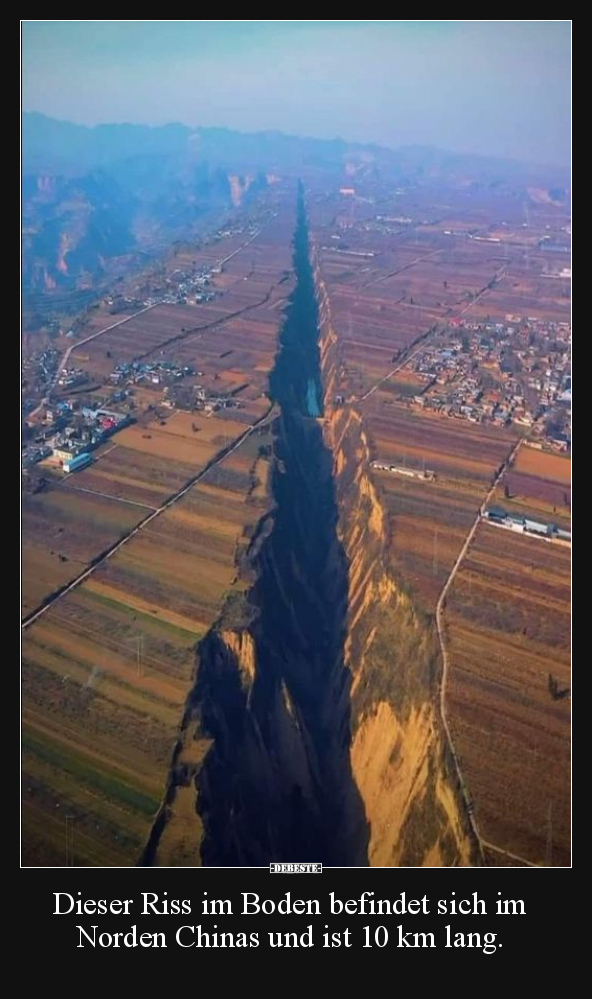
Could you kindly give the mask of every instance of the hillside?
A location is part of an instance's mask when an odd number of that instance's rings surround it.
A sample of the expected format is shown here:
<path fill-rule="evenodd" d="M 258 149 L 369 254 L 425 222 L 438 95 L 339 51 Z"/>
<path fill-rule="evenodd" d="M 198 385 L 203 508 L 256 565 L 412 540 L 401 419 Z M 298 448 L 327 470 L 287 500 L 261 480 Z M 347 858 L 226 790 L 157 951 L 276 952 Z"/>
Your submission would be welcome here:
<path fill-rule="evenodd" d="M 369 177 L 387 189 L 400 184 L 420 186 L 443 180 L 452 184 L 511 189 L 521 196 L 529 189 L 557 194 L 566 183 L 559 170 L 533 169 L 508 161 L 456 155 L 425 147 L 388 148 L 351 144 L 341 139 L 323 140 L 298 137 L 275 132 L 242 133 L 222 128 L 192 128 L 178 123 L 157 127 L 127 124 L 98 125 L 92 128 L 56 120 L 34 112 L 23 115 L 23 284 L 28 326 L 32 328 L 53 312 L 75 312 L 94 298 L 97 291 L 175 239 L 198 235 L 220 222 L 238 207 L 247 204 L 271 183 L 287 177 L 323 176 L 350 184 Z"/>

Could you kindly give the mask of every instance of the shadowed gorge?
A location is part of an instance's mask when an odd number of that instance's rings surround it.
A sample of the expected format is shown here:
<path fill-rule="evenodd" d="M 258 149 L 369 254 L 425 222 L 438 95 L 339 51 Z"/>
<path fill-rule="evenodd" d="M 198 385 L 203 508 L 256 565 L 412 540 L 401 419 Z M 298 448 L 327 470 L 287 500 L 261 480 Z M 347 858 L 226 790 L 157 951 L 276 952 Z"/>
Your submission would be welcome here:
<path fill-rule="evenodd" d="M 343 368 L 339 331 L 335 327 L 331 302 L 315 246 L 315 286 L 319 306 L 321 361 L 325 394 L 324 440 L 333 457 L 333 470 L 339 513 L 337 532 L 348 562 L 348 604 L 345 661 L 351 675 L 352 739 L 350 748 L 353 776 L 361 793 L 370 830 L 368 861 L 371 866 L 464 866 L 480 862 L 472 837 L 437 706 L 441 664 L 433 618 L 419 610 L 403 579 L 394 573 L 388 554 L 392 528 L 384 502 L 370 471 L 370 447 L 367 428 L 359 406 L 341 403 Z"/>
<path fill-rule="evenodd" d="M 320 424 L 315 419 L 322 407 L 317 309 L 303 199 L 300 193 L 293 257 L 297 282 L 287 308 L 276 361 L 270 380 L 271 393 L 281 412 L 275 423 L 275 457 L 272 481 L 273 508 L 251 544 L 250 561 L 257 580 L 243 601 L 244 627 L 236 626 L 236 606 L 231 617 L 229 608 L 199 646 L 197 679 L 188 713 L 199 718 L 200 733 L 214 740 L 197 777 L 198 809 L 204 828 L 200 861 L 205 865 L 252 865 L 297 858 L 340 865 L 365 865 L 368 832 L 362 802 L 351 775 L 349 697 L 350 675 L 344 664 L 347 604 L 347 563 L 335 530 L 338 517 L 331 456 L 324 443 Z"/>
<path fill-rule="evenodd" d="M 21 208 L 21 863 L 25 867 L 305 868 L 558 867 L 571 863 L 572 205 L 570 158 L 571 21 L 349 20 L 22 21 Z M 311 945 L 304 935 L 269 935 L 270 947 Z M 246 936 L 197 941 L 196 946 L 256 946 Z M 202 915 L 221 916 L 228 906 L 206 905 Z"/>
<path fill-rule="evenodd" d="M 300 191 L 294 245 L 295 288 L 288 301 L 269 389 L 279 413 L 274 422 L 274 456 L 271 478 L 272 507 L 258 523 L 240 573 L 250 586 L 229 596 L 220 617 L 198 646 L 195 684 L 189 696 L 164 803 L 145 852 L 142 863 L 163 865 L 256 866 L 275 861 L 317 861 L 338 866 L 445 866 L 472 863 L 474 855 L 436 706 L 439 654 L 432 622 L 419 614 L 406 591 L 391 573 L 384 551 L 390 537 L 386 513 L 369 473 L 368 443 L 361 415 L 354 406 L 339 403 L 339 338 L 332 325 L 330 301 L 309 243 L 303 196 Z"/>
<path fill-rule="evenodd" d="M 200 647 L 200 669 L 196 695 L 201 708 L 202 726 L 215 740 L 198 779 L 200 812 L 206 828 L 201 857 L 206 865 L 252 864 L 297 858 L 355 865 L 365 862 L 364 810 L 352 782 L 349 760 L 349 675 L 343 664 L 348 569 L 336 533 L 337 512 L 330 456 L 324 445 L 320 426 L 309 417 L 319 414 L 321 399 L 318 320 L 303 201 L 300 195 L 294 252 L 297 283 L 289 304 L 269 385 L 282 414 L 277 421 L 272 489 L 275 505 L 268 533 L 253 560 L 258 578 L 248 600 L 259 613 L 250 628 L 253 644 L 252 673 L 245 675 L 242 651 L 233 651 L 215 631 Z"/>

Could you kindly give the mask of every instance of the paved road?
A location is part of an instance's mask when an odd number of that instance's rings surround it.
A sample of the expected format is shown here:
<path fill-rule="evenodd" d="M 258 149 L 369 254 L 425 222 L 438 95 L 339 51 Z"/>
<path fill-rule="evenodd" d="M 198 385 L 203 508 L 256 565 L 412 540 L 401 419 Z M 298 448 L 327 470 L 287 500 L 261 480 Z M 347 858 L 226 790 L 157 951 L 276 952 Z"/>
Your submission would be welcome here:
<path fill-rule="evenodd" d="M 472 802 L 462 774 L 458 757 L 454 745 L 446 712 L 446 690 L 449 668 L 449 655 L 446 648 L 443 615 L 446 597 L 461 564 L 472 542 L 481 519 L 483 511 L 493 495 L 507 468 L 524 442 L 521 438 L 508 454 L 483 502 L 439 596 L 436 608 L 436 624 L 438 637 L 441 649 L 443 666 L 441 680 L 439 701 L 441 718 L 455 767 L 459 784 L 473 833 L 482 853 L 484 845 L 492 846 L 481 838 L 473 812 Z M 522 858 L 516 858 L 526 863 Z"/>
<path fill-rule="evenodd" d="M 71 353 L 73 351 L 95 339 L 107 332 L 123 324 L 155 307 L 156 303 L 153 305 L 147 306 L 137 312 L 118 321 L 94 333 L 82 340 L 77 342 L 73 342 L 65 351 L 58 364 L 54 378 L 42 400 L 34 410 L 29 413 L 27 419 L 34 417 L 40 412 L 42 408 L 48 404 L 51 393 L 55 387 L 62 370 L 66 365 Z"/>
<path fill-rule="evenodd" d="M 62 356 L 56 369 L 56 373 L 45 395 L 35 409 L 29 413 L 27 419 L 33 418 L 48 404 L 51 393 L 55 387 L 62 370 L 66 365 L 72 352 L 111 330 L 152 309 L 161 303 L 155 303 L 142 309 L 137 312 L 118 321 L 102 329 L 79 341 L 71 343 Z M 218 266 L 222 266 L 256 239 L 262 231 L 262 227 L 244 243 L 227 256 L 218 262 Z"/>
<path fill-rule="evenodd" d="M 218 266 L 223 266 L 224 262 L 225 263 L 231 259 L 242 250 L 256 239 L 260 234 L 264 227 L 262 226 L 259 230 L 244 243 L 227 256 L 218 262 Z"/>
<path fill-rule="evenodd" d="M 441 248 L 422 255 L 415 258 L 411 261 L 392 271 L 386 274 L 377 276 L 361 286 L 363 290 L 377 283 L 391 278 L 423 261 L 443 252 L 445 248 Z"/>
<path fill-rule="evenodd" d="M 214 467 L 220 464 L 240 447 L 245 440 L 257 429 L 274 418 L 275 412 L 272 407 L 268 412 L 236 439 L 232 445 L 211 461 L 196 475 L 191 478 L 182 488 L 172 495 L 158 508 L 154 510 L 127 532 L 125 536 L 111 546 L 88 568 L 81 573 L 65 587 L 51 595 L 46 602 L 27 615 L 22 622 L 22 630 L 26 629 L 56 602 L 82 583 L 136 535 L 145 528 L 157 517 L 170 508 L 179 500 Z"/>

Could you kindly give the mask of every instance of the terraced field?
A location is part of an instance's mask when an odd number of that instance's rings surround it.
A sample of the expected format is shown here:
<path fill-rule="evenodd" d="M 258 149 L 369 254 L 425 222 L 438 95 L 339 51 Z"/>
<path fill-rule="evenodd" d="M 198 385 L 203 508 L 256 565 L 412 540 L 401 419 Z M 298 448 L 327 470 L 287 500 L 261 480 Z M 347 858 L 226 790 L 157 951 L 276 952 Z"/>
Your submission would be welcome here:
<path fill-rule="evenodd" d="M 289 211 L 272 222 L 243 255 L 244 238 L 230 238 L 198 251 L 213 264 L 239 249 L 216 278 L 223 295 L 201 306 L 158 306 L 72 351 L 71 362 L 85 367 L 100 382 L 121 362 L 144 356 L 191 365 L 199 374 L 192 379 L 214 395 L 232 393 L 241 405 L 213 413 L 172 411 L 162 406 L 162 388 L 134 387 L 135 422 L 113 437 L 91 466 L 61 480 L 47 472 L 46 490 L 25 497 L 23 515 L 23 604 L 27 614 L 59 587 L 76 577 L 124 533 L 130 538 L 71 591 L 55 600 L 23 633 L 23 863 L 27 865 L 130 866 L 138 862 L 163 795 L 174 746 L 195 667 L 195 646 L 219 615 L 227 599 L 241 603 L 243 555 L 268 502 L 270 426 L 264 422 L 235 451 L 215 460 L 271 409 L 266 387 L 290 283 L 293 218 Z M 169 508 L 161 508 L 211 463 L 211 468 Z M 133 535 L 134 526 L 157 511 L 158 515 Z M 197 741 L 191 751 L 199 757 L 207 746 Z M 88 329 L 102 328 L 98 317 L 93 316 Z M 188 266 L 180 253 L 175 266 Z"/>
<path fill-rule="evenodd" d="M 73 351 L 70 363 L 81 364 L 99 379 L 107 376 L 117 363 L 157 352 L 173 338 L 167 357 L 204 373 L 194 379 L 214 393 L 233 392 L 241 406 L 207 417 L 202 413 L 169 413 L 157 418 L 146 410 L 158 404 L 163 393 L 141 388 L 135 389 L 137 423 L 118 433 L 97 461 L 56 487 L 52 481 L 47 491 L 25 499 L 23 514 L 23 613 L 32 611 L 53 591 L 73 579 L 100 553 L 191 479 L 221 450 L 267 413 L 269 401 L 265 394 L 284 303 L 289 292 L 290 245 L 286 223 L 278 218 L 248 249 L 228 261 L 224 275 L 228 289 L 224 296 L 200 307 L 158 306 L 106 332 L 103 336 Z M 227 255 L 242 244 L 234 240 L 209 249 L 216 260 Z"/>
<path fill-rule="evenodd" d="M 67 826 L 71 823 L 73 842 L 70 862 L 77 866 L 133 865 L 139 857 L 164 790 L 165 780 L 194 667 L 196 643 L 216 618 L 227 595 L 245 585 L 238 577 L 242 552 L 267 503 L 258 449 L 268 440 L 265 428 L 219 466 L 215 467 L 173 507 L 162 514 L 83 583 L 57 603 L 25 631 L 23 643 L 24 805 L 24 863 L 65 865 L 67 861 Z"/>
<path fill-rule="evenodd" d="M 553 523 L 568 529 L 571 522 L 571 460 L 569 456 L 545 452 L 528 447 L 524 447 L 519 450 L 515 463 L 506 472 L 493 498 L 493 502 L 514 514 L 537 518 L 546 523 Z"/>
<path fill-rule="evenodd" d="M 400 352 L 438 323 L 466 309 L 497 275 L 502 263 L 499 247 L 467 240 L 458 241 L 445 234 L 445 225 L 431 225 L 421 222 L 385 233 L 355 225 L 341 201 L 322 199 L 322 203 L 311 207 L 312 229 L 322 276 L 330 296 L 333 323 L 339 334 L 343 363 L 347 371 L 349 391 L 359 396 L 388 373 Z M 373 219 L 375 212 L 369 207 L 356 204 L 356 220 Z M 408 208 L 410 216 L 422 218 L 422 207 L 416 202 Z M 464 220 L 469 228 L 478 221 L 478 214 Z M 406 213 L 402 205 L 393 214 Z"/>
<path fill-rule="evenodd" d="M 147 512 L 140 507 L 120 502 L 114 498 L 81 493 L 66 482 L 62 485 L 50 485 L 47 490 L 31 496 L 24 495 L 22 509 L 23 540 L 22 549 L 22 610 L 25 615 L 39 605 L 49 594 L 74 578 L 87 566 L 93 557 L 108 547 L 142 519 Z"/>
<path fill-rule="evenodd" d="M 420 413 L 393 402 L 389 392 L 380 390 L 368 399 L 363 408 L 374 459 L 419 472 L 427 469 L 436 472 L 436 479 L 412 478 L 389 472 L 372 470 L 390 515 L 390 554 L 394 569 L 425 610 L 433 613 L 441 590 L 499 467 L 515 443 L 515 438 L 509 433 L 449 418 Z"/>
<path fill-rule="evenodd" d="M 283 221 L 279 219 L 268 224 L 255 240 L 224 264 L 224 272 L 214 277 L 212 288 L 221 293 L 211 301 L 194 305 L 160 304 L 105 333 L 100 337 L 72 351 L 72 363 L 81 365 L 95 378 L 104 379 L 118 363 L 141 359 L 151 361 L 166 359 L 193 366 L 204 374 L 193 380 L 207 387 L 221 390 L 242 384 L 250 387 L 247 397 L 257 398 L 266 387 L 266 376 L 273 362 L 279 313 L 290 292 L 290 241 Z M 195 258 L 197 263 L 216 263 L 242 245 L 238 240 L 225 240 Z"/>
<path fill-rule="evenodd" d="M 570 865 L 570 550 L 533 538 L 499 530 L 482 523 L 448 595 L 445 616 L 451 663 L 447 695 L 449 719 L 464 774 L 474 802 L 479 831 L 486 840 L 535 864 Z M 557 682 L 553 693 L 551 677 Z"/>
<path fill-rule="evenodd" d="M 52 480 L 45 491 L 24 498 L 23 509 L 23 614 L 32 611 L 51 593 L 74 578 L 89 565 L 92 559 L 105 550 L 188 482 L 218 454 L 245 431 L 245 425 L 229 419 L 178 412 L 162 420 L 147 420 L 125 428 L 94 464 L 65 479 Z"/>
<path fill-rule="evenodd" d="M 129 866 L 138 861 L 160 802 L 195 666 L 195 646 L 228 601 L 237 603 L 246 584 L 243 555 L 269 501 L 269 428 L 263 425 L 90 575 L 27 628 L 23 639 L 24 807 L 24 864 L 36 865 Z M 414 394 L 421 383 L 411 372 L 400 371 L 362 402 L 356 402 L 391 371 L 403 351 L 432 328 L 469 309 L 472 318 L 517 311 L 565 318 L 564 285 L 543 278 L 533 236 L 530 271 L 520 208 L 512 198 L 497 208 L 515 229 L 499 229 L 503 245 L 469 240 L 465 233 L 492 220 L 464 191 L 453 205 L 436 206 L 430 189 L 415 189 L 392 208 L 392 215 L 414 217 L 389 234 L 352 226 L 356 218 L 376 216 L 375 203 L 351 207 L 335 196 L 311 203 L 311 229 L 335 327 L 343 404 L 360 406 L 372 459 L 409 469 L 434 471 L 433 481 L 372 470 L 388 515 L 387 551 L 396 577 L 420 609 L 430 615 L 498 469 L 516 442 L 516 433 L 412 410 L 398 397 Z M 168 271 L 229 259 L 214 280 L 215 300 L 194 306 L 159 305 L 72 351 L 71 359 L 100 383 L 121 360 L 172 360 L 200 372 L 183 382 L 203 385 L 212 394 L 233 393 L 240 406 L 214 414 L 163 411 L 161 389 L 134 387 L 137 422 L 116 435 L 94 465 L 23 500 L 23 600 L 26 613 L 78 574 L 101 552 L 167 501 L 269 410 L 267 375 L 272 367 L 283 308 L 294 283 L 290 274 L 293 215 L 280 213 L 241 251 L 244 235 L 174 253 L 164 267 Z M 569 550 L 481 524 L 448 594 L 444 623 L 451 662 L 446 711 L 484 839 L 535 864 L 569 863 Z M 490 502 L 564 526 L 570 521 L 569 459 L 522 448 Z M 183 751 L 200 759 L 208 745 L 200 739 Z M 108 323 L 102 314 L 91 317 L 88 333 Z M 506 863 L 503 853 L 488 852 L 490 863 Z M 193 792 L 180 798 L 182 807 L 194 808 Z"/>
<path fill-rule="evenodd" d="M 478 828 L 485 841 L 535 864 L 570 865 L 570 549 L 481 524 L 448 594 L 445 611 L 446 643 L 451 665 L 446 692 L 447 714 L 464 778 L 473 801 Z M 379 391 L 364 406 L 375 458 L 410 469 L 436 471 L 433 481 L 374 470 L 390 519 L 390 553 L 395 571 L 425 610 L 433 614 L 438 597 L 500 464 L 516 442 L 511 432 L 473 426 L 446 418 L 417 414 L 398 404 L 388 405 Z M 491 499 L 507 509 L 563 524 L 569 523 L 569 459 L 523 447 Z M 502 852 L 490 850 L 488 864 L 514 863 Z"/>
<path fill-rule="evenodd" d="M 403 190 L 395 196 L 384 192 L 379 217 L 373 204 L 320 197 L 312 213 L 320 277 L 327 292 L 330 323 L 336 334 L 340 373 L 335 385 L 344 403 L 359 406 L 372 460 L 409 471 L 436 473 L 431 479 L 373 469 L 371 473 L 388 514 L 387 549 L 396 577 L 420 609 L 432 616 L 444 585 L 503 462 L 516 444 L 519 431 L 481 425 L 410 409 L 403 399 L 421 390 L 421 383 L 404 369 L 387 378 L 404 350 L 434 327 L 462 315 L 474 320 L 517 314 L 562 321 L 569 318 L 569 282 L 545 277 L 556 261 L 537 247 L 547 221 L 542 208 L 525 228 L 517 204 L 506 198 L 479 205 L 468 191 L 438 208 Z M 499 849 L 486 849 L 487 863 L 521 865 L 500 849 L 535 864 L 569 864 L 569 774 L 570 549 L 481 524 L 448 594 L 445 608 L 446 644 L 451 664 L 446 693 L 446 712 L 481 836 Z M 570 525 L 570 459 L 522 447 L 488 503 L 564 527 Z M 482 226 L 482 239 L 472 238 Z"/>

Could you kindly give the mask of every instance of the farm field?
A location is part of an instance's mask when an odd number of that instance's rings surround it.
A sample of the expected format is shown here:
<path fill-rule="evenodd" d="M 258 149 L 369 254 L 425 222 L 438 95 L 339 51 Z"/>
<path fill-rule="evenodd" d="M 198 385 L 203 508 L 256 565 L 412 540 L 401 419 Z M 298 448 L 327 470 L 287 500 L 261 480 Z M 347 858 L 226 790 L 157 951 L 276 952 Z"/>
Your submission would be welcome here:
<path fill-rule="evenodd" d="M 541 239 L 548 239 L 547 225 L 555 228 L 569 222 L 569 214 L 542 204 L 531 205 L 526 229 L 520 203 L 510 197 L 448 190 L 445 203 L 436 187 L 420 191 L 385 192 L 377 202 L 319 194 L 310 204 L 311 231 L 322 276 L 330 296 L 332 321 L 340 337 L 340 348 L 351 391 L 359 397 L 391 369 L 398 353 L 437 324 L 462 315 L 477 321 L 514 314 L 559 321 L 570 319 L 570 287 L 568 279 L 550 279 L 548 271 L 565 264 L 565 255 L 540 249 Z"/>
<path fill-rule="evenodd" d="M 394 571 L 410 590 L 424 611 L 433 613 L 441 590 L 499 467 L 515 443 L 515 438 L 508 432 L 445 417 L 418 412 L 394 401 L 386 389 L 377 391 L 362 406 L 373 459 L 420 472 L 426 469 L 437 473 L 433 481 L 372 469 L 372 474 L 379 487 L 389 514 L 390 535 L 389 552 Z"/>
<path fill-rule="evenodd" d="M 387 232 L 376 231 L 364 217 L 373 218 L 374 210 L 356 204 L 354 218 L 348 215 L 342 201 L 337 200 L 311 208 L 312 229 L 321 273 L 330 297 L 332 321 L 339 334 L 343 364 L 346 369 L 350 391 L 358 397 L 389 372 L 401 351 L 448 317 L 467 311 L 496 277 L 502 265 L 499 247 L 474 241 L 453 239 L 444 233 L 445 225 L 427 225 L 424 220 L 410 225 L 391 226 Z M 423 217 L 421 207 L 416 204 L 408 210 L 410 217 Z M 394 215 L 407 214 L 398 202 Z"/>
<path fill-rule="evenodd" d="M 291 251 L 289 238 L 284 246 L 285 225 L 280 219 L 268 224 L 255 240 L 225 264 L 223 273 L 214 277 L 212 287 L 220 293 L 213 300 L 195 305 L 159 304 L 106 332 L 95 340 L 74 349 L 71 356 L 72 363 L 83 366 L 94 379 L 105 379 L 117 364 L 137 360 L 148 361 L 167 360 L 193 366 L 202 373 L 188 382 L 196 381 L 210 389 L 241 385 L 251 386 L 251 394 L 257 397 L 266 388 L 266 376 L 273 362 L 279 313 L 290 292 Z M 222 244 L 224 239 L 218 246 L 216 259 L 222 259 Z M 232 253 L 232 243 L 224 252 Z"/>
<path fill-rule="evenodd" d="M 66 864 L 66 814 L 72 824 L 71 845 L 74 866 L 129 866 L 138 862 L 163 794 L 175 739 L 194 669 L 196 643 L 217 617 L 227 595 L 246 585 L 240 578 L 241 557 L 257 522 L 267 507 L 265 459 L 258 456 L 258 448 L 269 440 L 269 428 L 264 427 L 224 462 L 210 470 L 202 480 L 72 592 L 60 600 L 25 631 L 23 640 L 24 808 L 24 864 Z"/>
<path fill-rule="evenodd" d="M 138 384 L 133 391 L 135 422 L 111 437 L 92 465 L 66 478 L 44 468 L 45 490 L 25 496 L 23 515 L 23 602 L 27 614 L 49 594 L 79 574 L 102 551 L 158 509 L 210 464 L 214 464 L 186 493 L 133 536 L 73 590 L 59 599 L 23 631 L 23 861 L 24 865 L 131 866 L 139 861 L 163 795 L 186 698 L 194 676 L 197 643 L 218 617 L 225 603 L 245 588 L 243 557 L 256 526 L 268 506 L 270 424 L 259 426 L 237 449 L 216 464 L 216 457 L 270 410 L 266 377 L 273 364 L 283 307 L 290 292 L 292 214 L 287 212 L 272 221 L 243 252 L 244 238 L 223 240 L 202 250 L 215 263 L 239 248 L 215 280 L 223 295 L 199 306 L 159 305 L 72 351 L 70 363 L 84 367 L 97 382 L 105 380 L 118 363 L 141 357 L 192 366 L 197 373 L 184 381 L 202 385 L 210 395 L 232 394 L 240 406 L 207 413 L 164 407 L 162 389 Z M 86 334 L 101 327 L 100 316 L 92 316 Z M 104 405 L 105 387 L 92 395 Z M 195 754 L 203 754 L 206 744 L 195 743 Z M 179 254 L 175 266 L 185 266 Z"/>
<path fill-rule="evenodd" d="M 177 412 L 164 418 L 127 427 L 117 437 L 118 444 L 156 458 L 167 458 L 175 466 L 180 465 L 190 467 L 194 472 L 206 464 L 217 451 L 244 432 L 245 426 L 230 419 L 222 420 L 213 414 L 209 417 L 199 414 Z"/>
<path fill-rule="evenodd" d="M 118 362 L 152 354 L 158 360 L 165 344 L 171 341 L 166 357 L 180 364 L 192 365 L 201 374 L 191 379 L 213 393 L 233 393 L 239 408 L 223 409 L 208 416 L 202 412 L 190 413 L 161 408 L 162 392 L 140 387 L 134 390 L 136 422 L 114 435 L 106 448 L 96 451 L 98 461 L 56 485 L 52 474 L 48 490 L 26 499 L 23 512 L 23 613 L 31 612 L 53 591 L 77 576 L 95 557 L 195 476 L 220 452 L 268 411 L 267 375 L 272 366 L 283 305 L 290 291 L 290 220 L 276 219 L 247 247 L 229 260 L 221 277 L 227 279 L 228 289 L 222 298 L 199 306 L 162 305 L 142 313 L 71 353 L 71 363 L 82 365 L 100 380 L 108 376 Z M 221 243 L 210 249 L 220 259 L 242 244 L 234 242 L 223 255 Z M 188 334 L 191 325 L 199 313 L 199 331 Z"/>
<path fill-rule="evenodd" d="M 37 607 L 46 596 L 78 575 L 89 563 L 91 559 L 114 542 L 143 518 L 147 512 L 140 507 L 122 503 L 115 498 L 85 494 L 70 487 L 69 483 L 50 486 L 45 490 L 34 495 L 24 495 L 22 506 L 22 608 L 24 615 Z"/>
<path fill-rule="evenodd" d="M 125 428 L 91 466 L 63 479 L 52 479 L 47 489 L 33 496 L 26 496 L 23 503 L 23 613 L 27 614 L 38 606 L 49 594 L 74 578 L 98 555 L 181 488 L 245 430 L 244 424 L 210 415 L 179 413 L 167 414 L 166 420 L 147 420 Z"/>
<path fill-rule="evenodd" d="M 515 200 L 492 196 L 490 205 L 459 191 L 444 206 L 426 189 L 421 193 L 384 194 L 379 211 L 363 199 L 319 197 L 311 213 L 319 273 L 327 293 L 328 319 L 338 338 L 336 352 L 340 368 L 336 388 L 346 404 L 354 404 L 361 412 L 371 460 L 420 474 L 416 477 L 374 468 L 370 471 L 388 515 L 387 551 L 394 574 L 420 610 L 432 616 L 448 576 L 500 468 L 520 437 L 515 424 L 502 427 L 433 414 L 407 404 L 406 398 L 422 391 L 426 382 L 406 369 L 390 374 L 404 351 L 421 338 L 458 321 L 505 322 L 514 315 L 566 324 L 570 316 L 568 279 L 550 280 L 548 271 L 566 262 L 538 248 L 547 224 L 557 228 L 562 220 L 542 206 L 533 208 L 526 226 Z M 570 550 L 481 524 L 449 592 L 445 610 L 446 643 L 451 665 L 446 691 L 446 712 L 481 836 L 492 844 L 534 864 L 569 865 L 570 709 Z M 522 446 L 487 504 L 565 527 L 570 525 L 570 458 Z M 486 848 L 487 865 L 518 865 L 501 852 Z M 425 470 L 436 473 L 434 479 L 420 477 Z"/>
<path fill-rule="evenodd" d="M 506 509 L 509 513 L 537 518 L 547 523 L 556 523 L 559 527 L 569 528 L 571 521 L 571 460 L 569 456 L 544 452 L 524 445 L 518 453 L 514 462 L 507 470 L 495 493 L 492 502 Z"/>
<path fill-rule="evenodd" d="M 471 316 L 478 321 L 486 316 L 510 313 L 526 314 L 532 317 L 558 321 L 569 319 L 570 311 L 570 280 L 553 280 L 545 277 L 542 272 L 549 264 L 550 253 L 538 253 L 531 248 L 526 263 L 524 246 L 517 251 L 515 249 L 510 264 L 494 288 L 488 291 L 471 309 Z M 563 265 L 566 257 L 557 253 L 555 263 Z"/>
<path fill-rule="evenodd" d="M 157 278 L 205 264 L 214 266 L 207 303 L 156 305 L 72 351 L 69 363 L 89 372 L 87 403 L 122 408 L 135 419 L 95 452 L 93 464 L 66 478 L 48 471 L 45 489 L 25 496 L 23 507 L 23 610 L 28 614 L 151 514 L 157 514 L 75 589 L 59 599 L 23 632 L 23 862 L 27 865 L 130 866 L 138 863 L 164 796 L 171 763 L 201 760 L 209 743 L 197 737 L 175 758 L 181 722 L 195 673 L 197 644 L 226 608 L 240 619 L 250 578 L 245 555 L 257 526 L 269 507 L 271 431 L 267 420 L 220 462 L 216 458 L 271 409 L 268 386 L 285 304 L 294 286 L 291 266 L 294 213 L 282 207 L 251 240 L 238 233 L 196 248 L 177 245 Z M 440 594 L 497 473 L 519 438 L 516 425 L 496 426 L 437 414 L 408 403 L 431 379 L 408 369 L 390 373 L 415 343 L 466 319 L 507 318 L 507 312 L 564 319 L 569 311 L 568 282 L 543 276 L 551 255 L 538 249 L 549 208 L 532 209 L 530 227 L 523 226 L 522 200 L 460 189 L 443 193 L 424 184 L 353 201 L 323 191 L 315 198 L 313 169 L 308 211 L 316 265 L 326 289 L 331 325 L 337 333 L 335 403 L 361 411 L 370 460 L 435 475 L 424 479 L 372 468 L 371 475 L 388 516 L 385 549 L 394 576 L 421 614 L 433 619 Z M 445 709 L 483 838 L 536 864 L 569 864 L 570 550 L 482 523 L 447 595 L 444 617 L 450 665 Z M 522 446 L 488 503 L 566 527 L 571 522 L 570 458 Z M 196 829 L 194 786 L 180 788 L 175 803 L 179 833 L 165 832 L 163 857 L 199 864 L 188 828 Z M 187 366 L 185 372 L 129 372 L 109 378 L 117 365 L 136 361 Z M 88 319 L 84 336 L 126 317 L 101 310 Z M 486 849 L 488 866 L 509 864 L 503 853 Z M 191 481 L 187 493 L 164 508 Z"/>
<path fill-rule="evenodd" d="M 451 665 L 447 691 L 448 717 L 465 778 L 473 799 L 477 823 L 484 839 L 535 864 L 570 865 L 570 554 L 569 550 L 528 537 L 502 532 L 482 523 L 450 590 L 445 611 L 445 623 Z M 551 677 L 556 683 L 553 694 Z"/>

